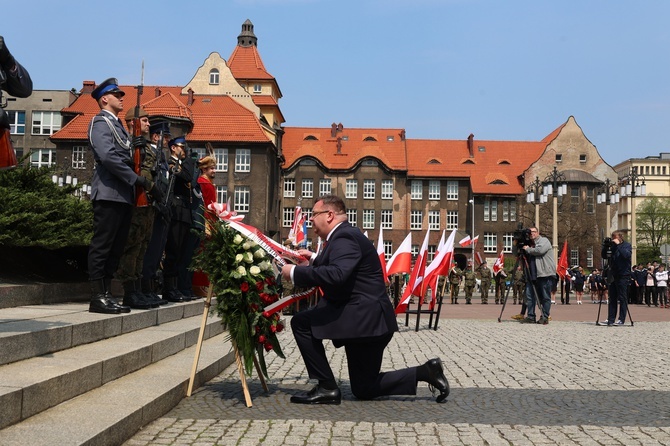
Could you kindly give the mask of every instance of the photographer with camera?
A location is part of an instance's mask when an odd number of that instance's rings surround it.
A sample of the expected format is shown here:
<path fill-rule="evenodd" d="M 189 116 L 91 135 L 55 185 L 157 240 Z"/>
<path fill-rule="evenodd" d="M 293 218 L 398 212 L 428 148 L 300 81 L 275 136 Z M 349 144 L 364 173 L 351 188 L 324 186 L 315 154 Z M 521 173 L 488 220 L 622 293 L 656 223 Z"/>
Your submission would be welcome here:
<path fill-rule="evenodd" d="M 608 314 L 608 319 L 601 324 L 608 326 L 619 325 L 624 325 L 627 313 L 627 295 L 631 272 L 632 247 L 629 243 L 625 241 L 623 232 L 617 230 L 612 233 L 610 238 L 606 238 L 603 242 L 602 250 L 601 254 L 603 259 L 607 259 L 607 265 L 605 277 L 609 285 Z M 619 320 L 616 319 L 617 311 L 617 306 L 619 306 Z"/>
<path fill-rule="evenodd" d="M 556 265 L 551 244 L 547 238 L 541 236 L 537 227 L 529 227 L 529 235 L 534 245 L 524 244 L 522 248 L 527 256 L 531 257 L 530 261 L 534 261 L 536 270 L 536 277 L 532 286 L 527 288 L 526 298 L 527 302 L 527 317 L 521 321 L 526 323 L 535 322 L 535 317 L 536 299 L 538 299 L 542 310 L 542 315 L 537 322 L 539 324 L 547 325 L 549 320 L 551 305 L 551 290 L 555 280 L 556 272 Z M 534 286 L 536 294 L 532 289 Z"/>

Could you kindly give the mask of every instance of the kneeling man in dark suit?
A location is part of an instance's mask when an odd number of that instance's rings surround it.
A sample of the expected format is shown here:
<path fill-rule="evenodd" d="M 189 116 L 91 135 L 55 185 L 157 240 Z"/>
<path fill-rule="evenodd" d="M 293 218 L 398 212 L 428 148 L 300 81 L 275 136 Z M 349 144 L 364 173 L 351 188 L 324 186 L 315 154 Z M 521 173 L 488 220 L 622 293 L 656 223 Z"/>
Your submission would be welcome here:
<path fill-rule="evenodd" d="M 290 402 L 306 404 L 341 404 L 341 394 L 325 353 L 323 339 L 330 339 L 337 348 L 344 346 L 346 354 L 352 394 L 359 399 L 368 399 L 388 395 L 415 395 L 418 381 L 424 381 L 438 391 L 437 402 L 444 402 L 449 393 L 449 385 L 439 358 L 431 359 L 423 365 L 390 372 L 380 372 L 384 351 L 398 327 L 395 314 L 386 290 L 384 276 L 376 249 L 364 235 L 347 221 L 345 204 L 341 198 L 330 195 L 322 197 L 315 203 L 311 218 L 315 233 L 325 241 L 320 253 L 316 256 L 305 249 L 300 253 L 312 259 L 310 266 L 285 265 L 282 269 L 282 277 L 300 287 L 320 287 L 324 294 L 314 308 L 296 314 L 291 321 L 292 331 L 304 360 L 310 378 L 318 380 L 318 384 L 309 391 L 292 397 Z"/>

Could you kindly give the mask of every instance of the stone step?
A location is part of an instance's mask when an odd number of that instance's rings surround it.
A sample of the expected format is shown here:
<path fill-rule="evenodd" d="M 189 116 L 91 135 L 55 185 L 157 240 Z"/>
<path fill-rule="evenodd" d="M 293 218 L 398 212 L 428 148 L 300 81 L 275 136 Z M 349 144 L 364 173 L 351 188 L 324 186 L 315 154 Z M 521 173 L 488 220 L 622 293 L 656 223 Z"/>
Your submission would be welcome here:
<path fill-rule="evenodd" d="M 0 442 L 3 446 L 76 445 L 89 445 L 94 446 L 119 445 L 133 436 L 140 428 L 166 413 L 185 397 L 195 352 L 195 345 L 181 351 L 62 403 L 0 431 Z M 194 389 L 215 377 L 235 360 L 230 342 L 226 340 L 227 333 L 221 333 L 203 342 Z"/>

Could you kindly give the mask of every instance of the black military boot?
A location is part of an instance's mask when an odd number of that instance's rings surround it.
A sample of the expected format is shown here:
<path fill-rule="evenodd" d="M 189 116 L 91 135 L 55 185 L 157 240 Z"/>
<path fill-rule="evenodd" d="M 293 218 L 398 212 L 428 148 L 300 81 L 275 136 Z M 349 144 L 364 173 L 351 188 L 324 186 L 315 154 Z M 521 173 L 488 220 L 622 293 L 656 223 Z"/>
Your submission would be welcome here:
<path fill-rule="evenodd" d="M 162 298 L 170 302 L 185 302 L 183 295 L 178 291 L 177 286 L 177 277 L 164 277 L 163 284 Z"/>
<path fill-rule="evenodd" d="M 118 304 L 118 299 L 114 298 L 111 292 L 111 278 L 105 278 L 104 281 L 105 287 L 105 291 L 107 300 L 119 308 L 121 313 L 128 313 L 131 311 L 130 307 L 123 305 Z"/>
<path fill-rule="evenodd" d="M 152 308 L 152 305 L 144 300 L 144 297 L 136 288 L 134 279 L 130 281 L 126 281 L 122 283 L 124 291 L 123 305 L 129 307 L 133 309 L 148 309 Z"/>
<path fill-rule="evenodd" d="M 145 278 L 143 277 L 140 281 L 140 286 L 141 292 L 145 295 L 145 299 L 150 302 L 155 302 L 161 305 L 165 305 L 169 303 L 167 300 L 163 299 L 156 293 L 154 285 L 154 280 L 151 278 Z"/>
<path fill-rule="evenodd" d="M 108 314 L 120 314 L 121 311 L 116 304 L 110 301 L 107 297 L 104 279 L 99 279 L 90 281 L 91 293 L 91 300 L 89 308 L 89 312 Z"/>

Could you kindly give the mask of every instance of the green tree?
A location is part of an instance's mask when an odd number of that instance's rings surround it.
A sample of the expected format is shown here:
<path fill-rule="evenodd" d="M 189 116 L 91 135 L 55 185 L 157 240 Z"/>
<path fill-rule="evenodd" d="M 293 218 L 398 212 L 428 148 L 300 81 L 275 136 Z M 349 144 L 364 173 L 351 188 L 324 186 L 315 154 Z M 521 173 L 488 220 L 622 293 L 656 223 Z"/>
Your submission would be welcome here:
<path fill-rule="evenodd" d="M 48 249 L 56 249 L 73 246 L 84 246 L 90 243 L 93 226 L 92 207 L 90 201 L 78 198 L 72 194 L 78 189 L 72 186 L 59 187 L 52 182 L 51 177 L 54 172 L 48 168 L 33 168 L 29 166 L 21 166 L 17 168 L 0 172 L 0 246 L 11 247 L 40 247 Z"/>
<path fill-rule="evenodd" d="M 636 223 L 637 227 L 637 239 L 638 245 L 652 247 L 654 251 L 659 251 L 659 246 L 668 240 L 668 234 L 670 230 L 670 202 L 651 195 L 640 203 L 637 207 Z"/>

